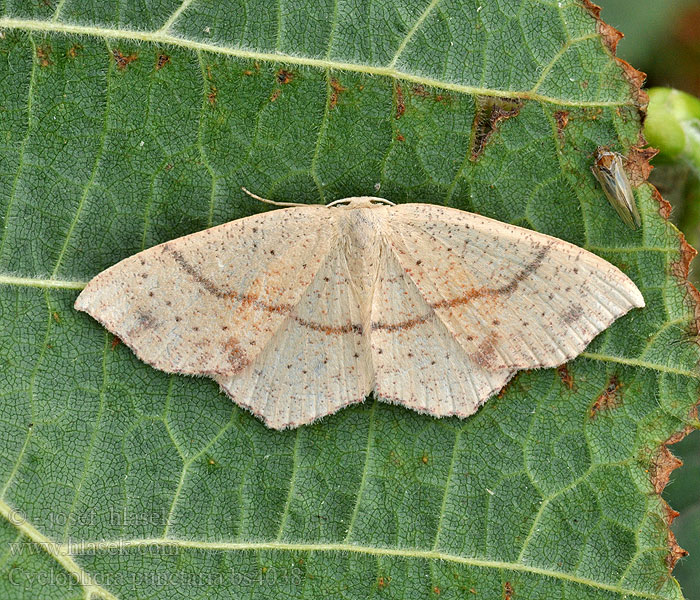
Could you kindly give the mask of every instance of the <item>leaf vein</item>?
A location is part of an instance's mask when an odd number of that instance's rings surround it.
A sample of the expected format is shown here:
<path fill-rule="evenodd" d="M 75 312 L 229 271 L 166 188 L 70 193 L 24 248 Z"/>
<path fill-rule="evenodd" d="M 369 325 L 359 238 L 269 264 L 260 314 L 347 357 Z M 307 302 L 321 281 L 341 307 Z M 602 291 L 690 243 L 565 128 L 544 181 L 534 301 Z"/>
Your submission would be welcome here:
<path fill-rule="evenodd" d="M 460 428 L 455 431 L 455 438 L 452 451 L 450 463 L 445 483 L 445 488 L 440 510 L 438 524 L 436 530 L 435 539 L 432 548 L 435 552 L 438 549 L 445 511 L 450 488 L 451 480 L 454 470 L 455 463 L 460 440 L 463 429 Z"/>
<path fill-rule="evenodd" d="M 654 600 L 668 600 L 657 594 L 627 588 L 594 580 L 573 574 L 524 564 L 462 556 L 430 550 L 367 546 L 345 543 L 308 543 L 256 542 L 204 542 L 187 539 L 143 539 L 86 542 L 67 546 L 57 545 L 58 549 L 65 552 L 71 551 L 75 555 L 120 549 L 145 547 L 174 547 L 184 549 L 241 552 L 261 551 L 322 552 L 343 554 L 352 553 L 381 557 L 396 557 L 421 560 L 440 561 L 468 566 L 496 569 L 506 571 L 527 573 L 561 581 L 613 592 L 623 595 Z"/>
<path fill-rule="evenodd" d="M 375 416 L 377 400 L 375 399 L 369 414 L 368 438 L 365 453 L 365 458 L 362 475 L 358 489 L 357 497 L 353 511 L 349 522 L 345 541 L 349 540 L 358 514 L 363 492 L 366 486 L 367 473 L 369 469 L 370 457 L 371 455 L 372 443 L 374 436 Z"/>
<path fill-rule="evenodd" d="M 32 68 L 29 82 L 27 98 L 27 126 L 25 135 L 20 145 L 17 171 L 12 186 L 8 201 L 4 222 L 3 234 L 0 243 L 0 260 L 1 260 L 6 240 L 9 230 L 10 217 L 16 196 L 18 183 L 23 169 L 25 149 L 33 131 L 32 124 L 32 115 L 33 99 L 36 83 L 37 62 L 35 57 L 36 49 L 36 45 L 32 35 L 28 35 L 32 51 Z"/>
<path fill-rule="evenodd" d="M 33 542 L 60 565 L 70 574 L 83 589 L 86 597 L 100 596 L 105 600 L 120 600 L 103 587 L 73 559 L 69 546 L 58 544 L 42 533 L 19 512 L 4 501 L 0 500 L 0 514 L 23 535 Z"/>
<path fill-rule="evenodd" d="M 94 425 L 90 437 L 87 448 L 84 454 L 83 466 L 78 484 L 74 489 L 73 499 L 67 515 L 63 538 L 65 543 L 68 539 L 70 529 L 73 524 L 74 516 L 80 494 L 88 473 L 90 467 L 90 463 L 97 439 L 97 433 L 101 423 L 105 405 L 105 390 L 108 384 L 107 365 L 107 350 L 110 344 L 110 334 L 105 332 L 105 341 L 103 353 L 102 368 L 103 378 L 99 396 L 99 405 L 97 414 L 94 421 Z"/>
<path fill-rule="evenodd" d="M 300 434 L 303 428 L 297 428 L 295 432 L 295 441 L 292 456 L 292 470 L 290 478 L 290 483 L 286 501 L 280 520 L 280 525 L 277 537 L 278 542 L 282 538 L 289 514 L 295 487 L 295 482 L 299 461 L 298 450 Z"/>
<path fill-rule="evenodd" d="M 56 276 L 69 245 L 71 239 L 74 231 L 78 223 L 87 198 L 92 188 L 106 147 L 106 143 L 110 111 L 110 94 L 109 90 L 110 82 L 110 75 L 112 71 L 111 64 L 108 62 L 105 85 L 105 94 L 106 96 L 103 127 L 100 136 L 99 145 L 99 149 L 96 154 L 90 176 L 85 184 L 79 200 L 75 215 L 71 223 L 51 274 L 52 278 Z M 106 42 L 108 52 L 112 52 L 108 42 Z"/>
<path fill-rule="evenodd" d="M 573 107 L 634 106 L 634 101 L 602 101 L 574 100 L 566 98 L 557 98 L 525 90 L 507 90 L 473 86 L 449 81 L 443 81 L 389 67 L 338 61 L 282 53 L 254 51 L 239 47 L 226 46 L 192 40 L 158 31 L 145 31 L 78 25 L 38 20 L 3 17 L 0 21 L 0 28 L 63 34 L 74 34 L 109 39 L 120 39 L 170 45 L 192 50 L 200 50 L 240 58 L 326 69 L 341 70 L 400 79 L 430 87 L 435 87 L 464 94 L 516 98 Z"/>
<path fill-rule="evenodd" d="M 170 15 L 158 32 L 164 33 L 168 32 L 183 12 L 185 12 L 193 0 L 184 0 L 178 8 Z M 65 0 L 62 0 L 63 3 Z"/>
<path fill-rule="evenodd" d="M 209 161 L 203 144 L 202 137 L 204 118 L 206 107 L 208 101 L 207 96 L 207 83 L 206 70 L 200 49 L 196 53 L 200 66 L 203 83 L 203 102 L 200 114 L 197 136 L 197 146 L 201 160 L 210 176 L 211 180 L 211 188 L 208 217 L 208 227 L 213 226 L 213 220 L 216 196 L 217 176 L 212 167 Z"/>
<path fill-rule="evenodd" d="M 396 64 L 401 55 L 410 41 L 419 29 L 425 20 L 438 5 L 443 0 L 431 0 L 430 4 L 426 7 L 399 45 L 392 59 L 389 63 L 389 68 L 393 68 Z"/>

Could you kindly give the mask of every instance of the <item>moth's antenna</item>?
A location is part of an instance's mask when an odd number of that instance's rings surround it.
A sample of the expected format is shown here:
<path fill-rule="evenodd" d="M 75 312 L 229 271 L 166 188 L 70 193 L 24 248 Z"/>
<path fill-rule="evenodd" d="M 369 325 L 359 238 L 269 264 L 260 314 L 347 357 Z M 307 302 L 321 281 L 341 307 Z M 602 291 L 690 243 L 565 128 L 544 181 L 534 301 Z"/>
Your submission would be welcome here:
<path fill-rule="evenodd" d="M 289 207 L 300 206 L 309 206 L 306 204 L 301 203 L 285 202 L 274 201 L 267 199 L 263 198 L 251 192 L 244 187 L 240 187 L 244 192 L 251 197 L 265 203 L 277 206 Z"/>

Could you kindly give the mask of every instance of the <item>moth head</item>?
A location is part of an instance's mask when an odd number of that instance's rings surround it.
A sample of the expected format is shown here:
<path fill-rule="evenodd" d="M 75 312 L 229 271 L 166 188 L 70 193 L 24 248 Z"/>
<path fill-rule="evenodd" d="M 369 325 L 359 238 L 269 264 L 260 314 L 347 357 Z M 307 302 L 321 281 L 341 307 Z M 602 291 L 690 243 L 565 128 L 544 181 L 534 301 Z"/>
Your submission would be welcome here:
<path fill-rule="evenodd" d="M 326 207 L 340 207 L 348 209 L 367 208 L 372 208 L 380 206 L 395 206 L 395 203 L 385 199 L 377 197 L 365 196 L 360 197 L 352 197 L 336 200 L 326 205 Z"/>

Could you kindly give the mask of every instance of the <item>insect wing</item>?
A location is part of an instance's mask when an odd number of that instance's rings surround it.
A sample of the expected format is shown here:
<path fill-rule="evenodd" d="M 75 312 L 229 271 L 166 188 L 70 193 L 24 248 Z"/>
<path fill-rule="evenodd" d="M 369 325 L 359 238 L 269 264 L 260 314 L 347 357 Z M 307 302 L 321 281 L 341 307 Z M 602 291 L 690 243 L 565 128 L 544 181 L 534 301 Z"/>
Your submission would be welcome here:
<path fill-rule="evenodd" d="M 621 155 L 617 153 L 604 150 L 597 150 L 595 163 L 591 168 L 609 201 L 624 223 L 633 229 L 637 229 L 641 224 L 641 219 L 637 209 L 633 191 L 625 171 Z"/>

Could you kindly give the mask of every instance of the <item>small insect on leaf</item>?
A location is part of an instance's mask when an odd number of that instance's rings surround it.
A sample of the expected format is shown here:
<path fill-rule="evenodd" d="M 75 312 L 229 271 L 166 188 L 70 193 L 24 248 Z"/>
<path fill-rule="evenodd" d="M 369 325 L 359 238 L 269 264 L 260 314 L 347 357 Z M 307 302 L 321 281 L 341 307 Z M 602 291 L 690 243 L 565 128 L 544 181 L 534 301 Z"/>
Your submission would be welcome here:
<path fill-rule="evenodd" d="M 622 156 L 618 153 L 610 151 L 604 148 L 597 148 L 595 156 L 595 160 L 591 170 L 600 184 L 607 198 L 624 223 L 633 229 L 637 229 L 642 223 L 636 205 L 634 194 L 623 164 Z"/>

